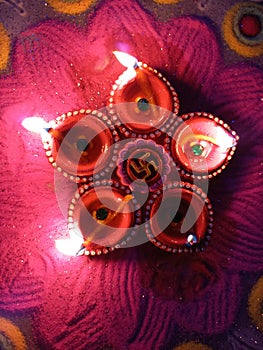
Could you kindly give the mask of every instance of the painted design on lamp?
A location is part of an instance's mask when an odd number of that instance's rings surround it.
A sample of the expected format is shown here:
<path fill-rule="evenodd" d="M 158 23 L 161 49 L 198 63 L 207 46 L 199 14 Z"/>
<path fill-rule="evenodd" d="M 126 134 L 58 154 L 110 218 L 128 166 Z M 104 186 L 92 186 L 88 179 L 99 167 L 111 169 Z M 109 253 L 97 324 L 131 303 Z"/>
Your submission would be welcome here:
<path fill-rule="evenodd" d="M 231 159 L 236 149 L 236 146 L 239 138 L 234 130 L 233 132 L 228 125 L 218 118 L 205 112 L 201 113 L 192 113 L 181 116 L 184 121 L 175 131 L 173 135 L 171 145 L 170 143 L 172 157 L 182 168 L 181 173 L 186 174 L 192 177 L 205 178 L 210 178 L 220 173 Z"/>
<path fill-rule="evenodd" d="M 117 169 L 117 173 L 122 182 L 127 185 L 138 191 L 145 191 L 145 184 L 147 184 L 147 189 L 154 190 L 162 186 L 167 180 L 167 176 L 171 170 L 171 166 L 169 161 L 169 157 L 163 146 L 156 144 L 153 140 L 135 139 L 137 140 L 128 142 L 118 154 Z"/>
<path fill-rule="evenodd" d="M 122 132 L 129 130 L 138 134 L 152 132 L 157 129 L 161 129 L 171 121 L 173 113 L 177 115 L 179 108 L 179 102 L 177 93 L 166 78 L 156 70 L 144 63 L 140 62 L 134 57 L 126 53 L 114 51 L 114 54 L 117 59 L 126 69 L 118 78 L 112 88 L 109 101 L 109 107 L 112 113 L 118 117 L 117 123 L 122 124 Z"/>
<path fill-rule="evenodd" d="M 68 217 L 69 239 L 55 241 L 57 249 L 68 253 L 73 251 L 79 255 L 99 255 L 126 246 L 136 234 L 139 225 L 145 225 L 143 232 L 152 243 L 165 251 L 174 253 L 203 251 L 207 245 L 212 232 L 212 207 L 204 191 L 205 181 L 219 174 L 225 168 L 235 152 L 239 137 L 225 122 L 207 112 L 196 112 L 178 116 L 179 103 L 177 94 L 168 81 L 154 69 L 125 53 L 114 52 L 119 62 L 127 68 L 119 77 L 115 83 L 110 94 L 109 105 L 105 113 L 83 109 L 66 113 L 47 124 L 41 117 L 25 118 L 22 125 L 29 130 L 38 132 L 41 136 L 49 163 L 66 177 L 80 184 L 69 206 Z M 148 192 L 148 199 L 143 207 L 143 217 L 135 198 L 138 193 L 142 197 Z M 202 180 L 202 189 L 198 188 L 195 183 L 196 178 Z M 180 171 L 179 181 L 171 182 L 176 179 L 176 171 Z"/>

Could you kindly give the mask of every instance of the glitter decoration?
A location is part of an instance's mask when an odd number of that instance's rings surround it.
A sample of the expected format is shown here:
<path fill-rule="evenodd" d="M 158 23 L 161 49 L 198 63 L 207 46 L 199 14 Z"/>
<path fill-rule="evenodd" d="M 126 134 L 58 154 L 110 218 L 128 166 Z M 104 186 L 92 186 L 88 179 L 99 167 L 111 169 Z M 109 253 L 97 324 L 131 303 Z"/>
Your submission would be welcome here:
<path fill-rule="evenodd" d="M 3 349 L 21 350 L 25 350 L 27 349 L 26 342 L 24 336 L 18 327 L 15 325 L 9 320 L 5 318 L 1 317 L 0 318 L 0 348 Z"/>
<path fill-rule="evenodd" d="M 245 2 L 236 4 L 228 10 L 228 11 L 225 15 L 223 23 L 222 28 L 223 35 L 225 40 L 231 49 L 235 51 L 240 55 L 250 58 L 262 55 L 263 53 L 263 7 L 262 5 L 250 2 Z"/>
<path fill-rule="evenodd" d="M 62 13 L 70 15 L 76 15 L 80 14 L 84 12 L 93 4 L 95 0 L 47 0 L 48 4 L 55 10 Z"/>
<path fill-rule="evenodd" d="M 263 277 L 261 277 L 254 286 L 251 291 L 248 302 L 249 310 L 249 314 L 253 321 L 253 322 L 260 330 L 263 334 L 263 316 L 262 312 L 263 304 Z"/>
<path fill-rule="evenodd" d="M 1 260 L 1 271 L 8 269 L 10 265 L 17 266 L 14 246 L 24 260 L 35 245 L 39 241 L 44 256 L 52 255 L 53 272 L 44 274 L 40 297 L 32 289 L 39 272 L 37 261 L 35 270 L 28 272 L 33 280 L 17 280 L 15 292 L 22 294 L 18 305 L 9 289 L 5 289 L 0 305 L 2 310 L 11 306 L 15 313 L 24 302 L 23 312 L 32 314 L 32 306 L 24 301 L 33 296 L 39 307 L 32 318 L 33 334 L 40 347 L 51 349 L 98 349 L 120 349 L 125 346 L 136 349 L 171 349 L 177 344 L 193 338 L 205 342 L 205 336 L 215 347 L 222 334 L 227 334 L 237 319 L 244 279 L 240 281 L 239 277 L 260 271 L 262 264 L 262 236 L 258 234 L 262 221 L 261 210 L 255 210 L 262 197 L 260 192 L 262 167 L 260 156 L 262 152 L 262 69 L 248 64 L 229 64 L 222 59 L 218 37 L 207 21 L 199 16 L 181 16 L 177 13 L 171 13 L 169 22 L 161 21 L 142 8 L 141 2 L 124 0 L 106 0 L 99 3 L 92 16 L 88 17 L 88 27 L 72 25 L 69 21 L 49 20 L 29 28 L 19 35 L 13 55 L 14 63 L 12 77 L 1 77 L 0 91 L 1 119 L 2 158 L 3 166 L 0 170 L 2 178 L 1 206 L 3 213 L 3 228 L 14 225 L 17 235 L 15 244 L 3 245 Z M 65 221 L 58 208 L 52 185 L 54 172 L 48 166 L 39 140 L 21 128 L 21 120 L 36 113 L 48 120 L 61 113 L 86 106 L 97 109 L 105 105 L 113 81 L 122 71 L 112 56 L 112 50 L 121 49 L 123 45 L 145 62 L 159 69 L 178 86 L 182 84 L 180 91 L 185 113 L 196 107 L 209 107 L 209 112 L 223 119 L 241 136 L 238 151 L 226 172 L 212 182 L 211 193 L 214 202 L 216 222 L 209 248 L 201 254 L 176 255 L 163 252 L 151 244 L 125 250 L 117 249 L 110 255 L 102 255 L 94 259 L 85 257 L 65 257 L 55 249 L 54 239 L 67 236 Z M 19 38 L 33 35 L 42 38 L 37 44 L 22 44 Z M 178 267 L 184 293 L 175 293 Z M 20 246 L 26 241 L 27 245 L 22 252 Z M 18 180 L 23 186 L 13 186 Z M 228 344 L 219 344 L 226 350 Z M 74 64 L 74 72 L 69 64 Z"/>

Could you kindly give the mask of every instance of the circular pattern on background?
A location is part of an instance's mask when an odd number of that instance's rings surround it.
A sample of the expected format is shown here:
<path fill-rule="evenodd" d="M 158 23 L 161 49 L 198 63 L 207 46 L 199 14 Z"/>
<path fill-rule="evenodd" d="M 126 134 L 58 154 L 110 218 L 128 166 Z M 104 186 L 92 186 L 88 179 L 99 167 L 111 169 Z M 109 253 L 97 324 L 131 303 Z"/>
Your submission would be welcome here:
<path fill-rule="evenodd" d="M 254 323 L 261 331 L 263 334 L 263 275 L 257 282 L 252 289 L 251 294 L 250 294 L 248 303 L 249 305 L 249 314 L 252 319 Z"/>
<path fill-rule="evenodd" d="M 259 56 L 263 54 L 263 6 L 259 4 L 246 2 L 234 5 L 226 14 L 223 22 L 222 29 L 224 38 L 227 43 L 231 49 L 235 51 L 239 54 L 245 57 L 251 58 L 252 57 Z"/>
<path fill-rule="evenodd" d="M 86 11 L 94 2 L 94 0 L 47 0 L 47 1 L 52 8 L 57 11 L 66 14 L 74 15 L 82 13 Z"/>
<path fill-rule="evenodd" d="M 10 321 L 4 318 L 0 317 L 0 348 L 14 350 L 26 350 L 27 348 L 24 336 L 17 326 L 16 326 Z"/>
<path fill-rule="evenodd" d="M 11 41 L 6 30 L 4 26 L 0 23 L 0 71 L 6 68 L 7 66 L 8 61 L 10 52 L 10 43 Z"/>
<path fill-rule="evenodd" d="M 191 342 L 184 343 L 180 345 L 173 349 L 176 350 L 212 350 L 212 348 L 205 345 L 204 344 L 191 341 Z"/>

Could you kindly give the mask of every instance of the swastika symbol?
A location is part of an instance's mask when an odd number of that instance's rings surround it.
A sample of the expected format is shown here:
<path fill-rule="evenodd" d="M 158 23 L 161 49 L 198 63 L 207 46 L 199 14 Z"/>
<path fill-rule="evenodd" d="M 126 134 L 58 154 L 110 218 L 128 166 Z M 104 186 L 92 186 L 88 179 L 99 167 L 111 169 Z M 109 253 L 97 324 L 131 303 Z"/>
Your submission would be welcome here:
<path fill-rule="evenodd" d="M 130 161 L 130 166 L 133 170 L 133 171 L 137 176 L 137 178 L 148 180 L 155 177 L 158 172 L 158 165 L 156 165 L 156 162 L 152 159 L 148 161 L 146 160 L 151 157 L 151 153 L 150 152 L 146 152 L 146 153 L 135 160 Z"/>

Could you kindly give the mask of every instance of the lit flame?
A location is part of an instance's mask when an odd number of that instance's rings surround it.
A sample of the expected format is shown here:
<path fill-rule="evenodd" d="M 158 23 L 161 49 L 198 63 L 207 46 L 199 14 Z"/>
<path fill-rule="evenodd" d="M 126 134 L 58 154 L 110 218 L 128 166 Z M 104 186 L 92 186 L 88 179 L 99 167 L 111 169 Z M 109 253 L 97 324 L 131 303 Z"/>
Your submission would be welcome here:
<path fill-rule="evenodd" d="M 28 117 L 24 119 L 23 119 L 22 123 L 21 123 L 24 128 L 29 131 L 32 132 L 39 134 L 43 133 L 45 130 L 49 128 L 49 125 L 43 118 L 39 117 Z"/>
<path fill-rule="evenodd" d="M 63 239 L 55 240 L 55 245 L 57 250 L 61 253 L 68 256 L 76 256 L 76 254 L 79 250 L 82 245 L 84 239 L 77 234 L 72 234 L 71 232 L 69 239 Z"/>
<path fill-rule="evenodd" d="M 122 75 L 120 75 L 118 79 L 119 79 L 120 82 L 119 87 L 120 89 L 129 81 L 133 80 L 136 76 L 136 69 L 138 66 L 138 62 L 136 58 L 126 53 L 118 51 L 113 51 L 113 53 L 117 59 L 123 66 L 127 68 Z"/>
<path fill-rule="evenodd" d="M 134 57 L 124 52 L 117 51 L 113 51 L 113 53 L 119 62 L 125 67 L 129 69 L 134 69 L 138 67 L 138 60 Z"/>
<path fill-rule="evenodd" d="M 226 130 L 221 127 L 217 127 L 217 132 L 216 139 L 218 140 L 218 144 L 220 145 L 224 152 L 226 152 L 231 148 L 235 146 L 236 146 L 237 142 Z"/>

